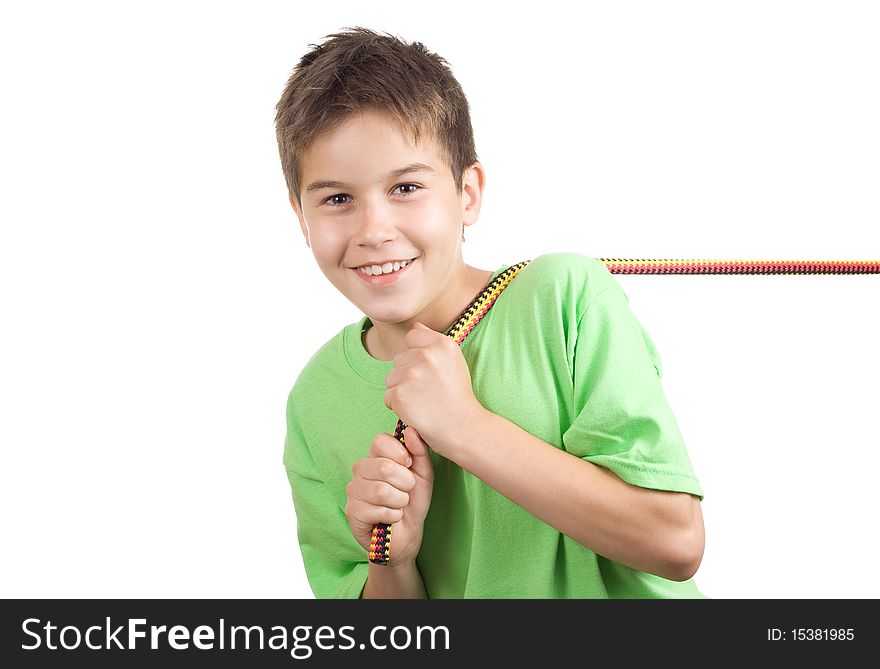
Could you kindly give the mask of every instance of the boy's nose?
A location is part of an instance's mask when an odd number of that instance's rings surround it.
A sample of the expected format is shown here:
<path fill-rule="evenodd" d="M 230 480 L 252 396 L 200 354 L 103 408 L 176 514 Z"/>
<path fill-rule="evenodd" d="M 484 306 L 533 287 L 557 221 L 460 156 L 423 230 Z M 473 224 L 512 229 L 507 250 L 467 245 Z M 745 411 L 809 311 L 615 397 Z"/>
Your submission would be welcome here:
<path fill-rule="evenodd" d="M 370 246 L 375 246 L 396 238 L 397 230 L 393 220 L 393 216 L 388 207 L 373 203 L 363 204 L 357 215 L 357 223 L 354 242 Z"/>

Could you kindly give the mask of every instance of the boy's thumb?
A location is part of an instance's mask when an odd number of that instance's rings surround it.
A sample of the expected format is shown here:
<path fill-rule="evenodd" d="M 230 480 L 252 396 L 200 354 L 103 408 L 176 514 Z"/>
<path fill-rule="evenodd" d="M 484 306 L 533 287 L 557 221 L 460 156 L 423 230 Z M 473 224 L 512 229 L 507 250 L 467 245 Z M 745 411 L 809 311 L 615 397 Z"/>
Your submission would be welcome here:
<path fill-rule="evenodd" d="M 413 466 L 416 467 L 421 463 L 423 458 L 430 458 L 428 445 L 421 439 L 421 437 L 414 427 L 408 425 L 404 432 L 405 445 L 413 459 Z"/>

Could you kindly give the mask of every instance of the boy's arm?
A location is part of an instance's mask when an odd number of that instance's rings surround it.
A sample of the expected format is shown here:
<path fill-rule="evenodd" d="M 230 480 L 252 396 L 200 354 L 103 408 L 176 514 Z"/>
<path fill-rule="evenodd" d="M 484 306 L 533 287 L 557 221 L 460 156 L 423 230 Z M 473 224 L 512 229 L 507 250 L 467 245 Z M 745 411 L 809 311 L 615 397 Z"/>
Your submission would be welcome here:
<path fill-rule="evenodd" d="M 598 554 L 635 569 L 678 581 L 686 580 L 695 574 L 703 557 L 704 529 L 699 499 L 691 494 L 642 488 L 625 482 L 609 470 L 591 463 L 539 439 L 505 418 L 480 407 L 473 418 L 460 423 L 461 431 L 446 444 L 444 455 L 535 516 Z"/>
<path fill-rule="evenodd" d="M 417 566 L 413 561 L 400 564 L 391 559 L 388 565 L 369 564 L 368 577 L 361 595 L 361 599 L 427 599 L 427 595 L 423 580 Z"/>

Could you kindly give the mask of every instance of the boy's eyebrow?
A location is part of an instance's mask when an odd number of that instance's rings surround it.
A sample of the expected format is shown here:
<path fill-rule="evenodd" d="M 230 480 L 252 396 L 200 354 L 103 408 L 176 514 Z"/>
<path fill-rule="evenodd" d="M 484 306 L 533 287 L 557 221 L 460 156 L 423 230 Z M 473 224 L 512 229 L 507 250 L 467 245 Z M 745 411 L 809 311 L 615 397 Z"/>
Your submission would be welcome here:
<path fill-rule="evenodd" d="M 421 163 L 413 163 L 402 168 L 397 169 L 388 174 L 388 179 L 398 178 L 406 174 L 417 172 L 422 172 L 435 173 L 434 169 L 428 165 Z M 339 181 L 327 180 L 319 180 L 311 183 L 305 188 L 305 193 L 311 193 L 326 188 L 343 188 L 347 185 Z"/>

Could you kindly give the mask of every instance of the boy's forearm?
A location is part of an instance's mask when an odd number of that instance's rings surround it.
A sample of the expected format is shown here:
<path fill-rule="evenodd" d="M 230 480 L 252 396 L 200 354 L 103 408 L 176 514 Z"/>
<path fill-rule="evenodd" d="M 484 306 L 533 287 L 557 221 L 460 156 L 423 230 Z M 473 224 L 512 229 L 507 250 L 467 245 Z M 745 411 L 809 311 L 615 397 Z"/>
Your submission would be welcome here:
<path fill-rule="evenodd" d="M 415 563 L 396 564 L 392 561 L 386 566 L 369 563 L 368 577 L 361 595 L 361 599 L 426 599 L 427 595 L 422 577 Z"/>
<path fill-rule="evenodd" d="M 689 494 L 646 489 L 626 483 L 610 471 L 584 460 L 541 440 L 504 418 L 483 409 L 450 446 L 448 457 L 509 499 L 556 529 L 597 553 L 627 566 L 675 580 L 685 580 L 695 573 L 703 555 L 703 522 L 698 498 Z"/>

